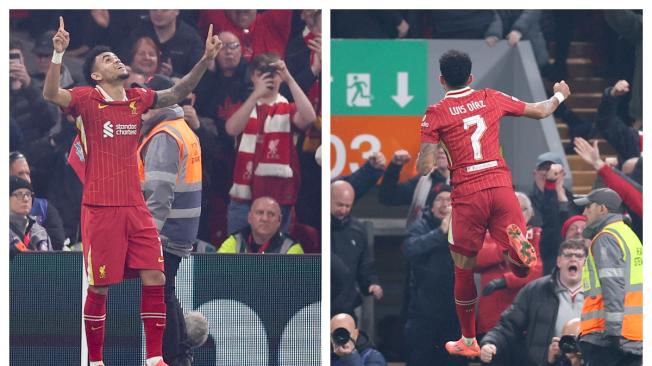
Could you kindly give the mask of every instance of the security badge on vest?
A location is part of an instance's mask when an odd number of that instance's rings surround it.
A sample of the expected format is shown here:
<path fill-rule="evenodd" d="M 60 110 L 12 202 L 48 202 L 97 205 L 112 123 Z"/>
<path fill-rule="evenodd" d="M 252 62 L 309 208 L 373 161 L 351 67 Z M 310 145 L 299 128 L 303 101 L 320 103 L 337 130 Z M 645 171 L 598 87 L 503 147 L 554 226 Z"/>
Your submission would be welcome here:
<path fill-rule="evenodd" d="M 635 341 L 642 341 L 642 318 L 643 250 L 641 242 L 629 227 L 622 221 L 618 221 L 605 226 L 593 239 L 592 243 L 602 235 L 609 235 L 614 238 L 621 250 L 625 264 L 623 270 L 623 276 L 625 280 L 624 314 L 622 316 L 621 336 L 627 339 Z M 583 335 L 596 332 L 604 332 L 607 321 L 616 319 L 610 319 L 611 313 L 607 313 L 604 308 L 603 292 L 596 265 L 591 247 L 582 275 L 582 284 L 585 297 L 582 311 L 581 324 L 581 331 Z"/>

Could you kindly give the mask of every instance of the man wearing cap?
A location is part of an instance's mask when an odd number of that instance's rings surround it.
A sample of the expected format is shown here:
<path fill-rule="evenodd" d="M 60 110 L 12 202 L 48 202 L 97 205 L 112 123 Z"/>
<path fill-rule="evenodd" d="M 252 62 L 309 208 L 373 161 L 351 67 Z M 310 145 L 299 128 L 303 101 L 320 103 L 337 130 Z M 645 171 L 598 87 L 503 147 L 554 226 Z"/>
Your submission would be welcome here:
<path fill-rule="evenodd" d="M 187 339 L 187 332 L 182 309 L 175 293 L 175 280 L 181 259 L 189 256 L 197 237 L 201 208 L 202 176 L 201 150 L 199 140 L 184 119 L 184 110 L 177 104 L 159 109 L 151 109 L 143 114 L 143 136 L 138 151 L 138 165 L 141 184 L 148 209 L 151 213 L 157 226 L 163 250 L 165 275 L 166 325 L 163 338 L 163 359 L 171 366 L 178 366 L 192 365 L 192 351 Z M 175 83 L 164 75 L 156 74 L 143 86 L 157 91 L 171 88 Z"/>
<path fill-rule="evenodd" d="M 582 334 L 581 341 L 582 354 L 585 365 L 640 365 L 642 361 L 642 322 L 643 250 L 641 242 L 629 226 L 624 223 L 621 209 L 622 201 L 616 192 L 608 188 L 595 189 L 584 198 L 575 200 L 576 205 L 584 206 L 584 214 L 587 218 L 587 225 L 583 232 L 584 237 L 591 240 L 586 264 L 583 270 L 582 283 L 585 296 L 581 319 Z"/>
<path fill-rule="evenodd" d="M 43 83 L 49 67 L 52 56 L 52 39 L 56 32 L 54 31 L 46 31 L 36 39 L 32 51 L 36 56 L 36 73 L 34 74 L 34 78 L 39 88 L 42 89 Z M 69 67 L 64 63 L 62 63 L 59 85 L 62 88 L 71 88 L 76 85 L 82 84 L 83 78 L 79 75 L 74 75 Z"/>
<path fill-rule="evenodd" d="M 533 187 L 529 195 L 534 211 L 532 222 L 534 226 L 540 226 L 542 230 L 540 248 L 544 269 L 544 274 L 550 274 L 555 265 L 559 244 L 562 240 L 560 233 L 562 225 L 568 217 L 578 213 L 578 208 L 572 203 L 573 193 L 564 187 L 564 181 L 565 173 L 560 156 L 553 152 L 545 152 L 537 157 L 536 167 L 533 173 L 534 179 Z"/>

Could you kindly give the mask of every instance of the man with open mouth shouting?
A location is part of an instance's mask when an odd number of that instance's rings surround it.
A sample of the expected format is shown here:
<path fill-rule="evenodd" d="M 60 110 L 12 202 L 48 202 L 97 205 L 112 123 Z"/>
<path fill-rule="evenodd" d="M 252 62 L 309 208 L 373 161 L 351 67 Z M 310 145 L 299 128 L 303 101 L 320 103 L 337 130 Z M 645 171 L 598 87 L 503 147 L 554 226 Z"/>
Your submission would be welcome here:
<path fill-rule="evenodd" d="M 569 320 L 580 316 L 584 299 L 581 282 L 584 265 L 588 250 L 583 240 L 566 240 L 560 244 L 555 268 L 552 273 L 531 282 L 521 289 L 513 303 L 502 315 L 497 325 L 482 338 L 480 358 L 483 362 L 488 363 L 495 359 L 498 363 L 515 345 L 522 346 L 520 339 L 525 331 L 524 347 L 527 351 L 527 360 L 513 360 L 515 364 L 528 365 L 541 365 L 552 364 L 563 357 L 558 346 L 564 324 Z"/>

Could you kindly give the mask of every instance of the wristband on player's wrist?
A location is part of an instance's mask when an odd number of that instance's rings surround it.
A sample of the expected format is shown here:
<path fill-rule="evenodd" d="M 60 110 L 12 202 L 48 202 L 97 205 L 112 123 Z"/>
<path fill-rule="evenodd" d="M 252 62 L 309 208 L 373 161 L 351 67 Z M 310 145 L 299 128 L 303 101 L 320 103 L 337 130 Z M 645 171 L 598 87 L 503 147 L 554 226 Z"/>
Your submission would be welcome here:
<path fill-rule="evenodd" d="M 51 61 L 51 62 L 55 64 L 60 64 L 62 63 L 62 59 L 65 52 L 60 52 L 60 53 L 55 50 L 53 51 L 53 55 Z"/>
<path fill-rule="evenodd" d="M 565 99 L 564 95 L 560 92 L 555 92 L 553 96 L 553 98 L 556 98 L 559 102 L 560 105 Z"/>

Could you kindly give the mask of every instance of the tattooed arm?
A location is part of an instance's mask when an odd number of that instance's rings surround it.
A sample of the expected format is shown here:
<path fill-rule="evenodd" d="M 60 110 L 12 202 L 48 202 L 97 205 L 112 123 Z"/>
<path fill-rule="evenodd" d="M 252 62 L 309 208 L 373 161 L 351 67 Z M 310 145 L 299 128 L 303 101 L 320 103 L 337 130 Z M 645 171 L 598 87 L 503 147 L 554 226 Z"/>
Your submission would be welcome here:
<path fill-rule="evenodd" d="M 159 108 L 169 106 L 175 104 L 183 99 L 190 94 L 197 85 L 207 68 L 210 62 L 215 59 L 217 54 L 222 47 L 222 43 L 217 35 L 212 35 L 213 29 L 212 23 L 209 27 L 205 50 L 204 54 L 191 71 L 187 74 L 171 88 L 156 92 L 157 96 L 157 100 L 154 108 Z"/>
<path fill-rule="evenodd" d="M 426 142 L 422 142 L 420 148 L 416 164 L 418 173 L 421 175 L 426 175 L 431 172 L 435 165 L 436 154 L 436 150 L 437 144 Z"/>
<path fill-rule="evenodd" d="M 557 98 L 553 96 L 550 99 L 536 103 L 526 103 L 525 109 L 523 115 L 524 116 L 529 118 L 538 119 L 542 119 L 551 115 L 559 106 L 561 104 Z M 565 100 L 571 94 L 568 85 L 563 81 L 554 84 L 553 91 L 556 93 L 561 93 Z"/>

